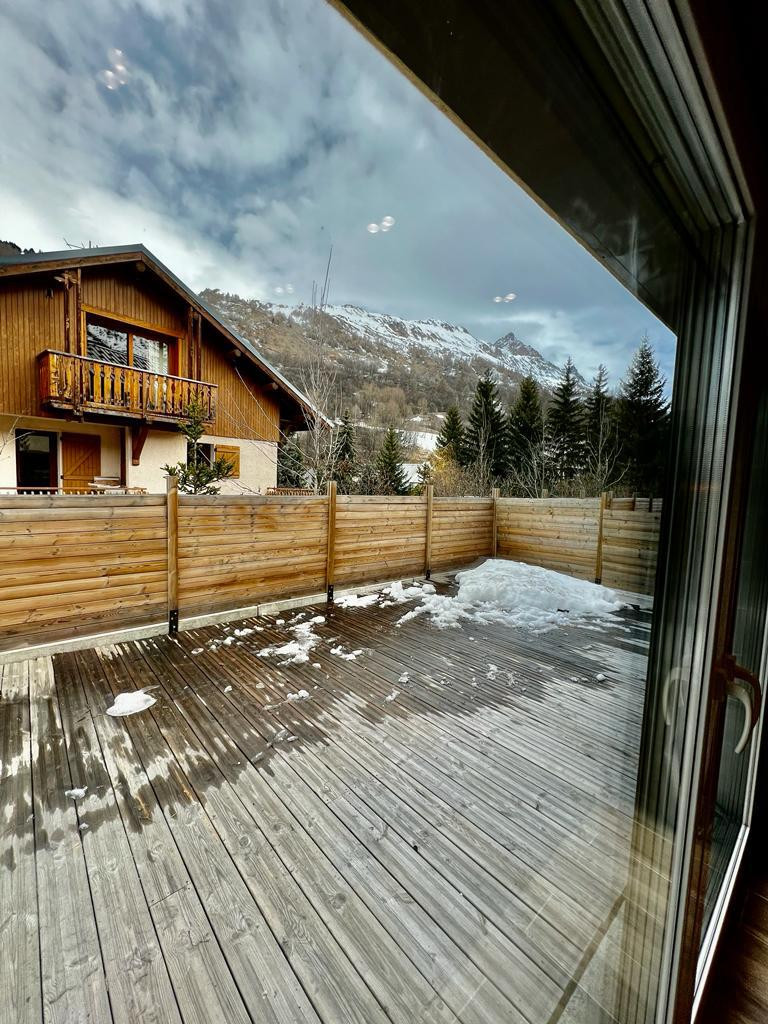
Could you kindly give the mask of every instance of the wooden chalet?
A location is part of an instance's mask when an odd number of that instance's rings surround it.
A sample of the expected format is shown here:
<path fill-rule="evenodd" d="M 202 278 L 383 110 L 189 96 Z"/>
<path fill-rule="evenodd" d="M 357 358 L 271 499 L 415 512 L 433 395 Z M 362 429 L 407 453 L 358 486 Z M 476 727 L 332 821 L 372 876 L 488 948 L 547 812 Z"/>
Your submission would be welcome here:
<path fill-rule="evenodd" d="M 165 487 L 162 466 L 185 459 L 185 441 L 178 428 L 194 399 L 201 403 L 207 416 L 206 455 L 231 458 L 234 476 L 221 486 L 224 493 L 262 492 L 276 484 L 276 452 L 281 430 L 302 426 L 310 403 L 243 338 L 231 329 L 142 244 L 0 257 L 0 491 L 28 493 L 84 492 L 120 488 L 162 491 Z"/>

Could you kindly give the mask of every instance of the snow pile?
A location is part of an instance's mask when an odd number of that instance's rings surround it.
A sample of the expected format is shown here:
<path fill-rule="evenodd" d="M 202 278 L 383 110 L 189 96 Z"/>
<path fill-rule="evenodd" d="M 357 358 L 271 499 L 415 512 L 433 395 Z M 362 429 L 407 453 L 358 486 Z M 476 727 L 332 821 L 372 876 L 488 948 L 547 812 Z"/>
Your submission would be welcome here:
<path fill-rule="evenodd" d="M 479 567 L 456 574 L 459 590 L 455 595 L 426 594 L 419 605 L 400 619 L 398 624 L 422 614 L 428 614 L 440 628 L 457 626 L 465 620 L 486 624 L 494 623 L 541 632 L 561 625 L 582 623 L 586 621 L 610 622 L 623 603 L 614 592 L 605 587 L 536 566 L 501 559 L 489 559 Z"/>
<path fill-rule="evenodd" d="M 309 699 L 310 693 L 305 689 L 301 689 L 295 693 L 288 693 L 286 699 L 287 701 L 292 702 Z"/>
<path fill-rule="evenodd" d="M 349 594 L 336 599 L 335 604 L 339 607 L 347 608 L 358 607 L 367 607 L 373 605 L 378 599 L 379 595 L 377 592 L 365 595 Z"/>
<path fill-rule="evenodd" d="M 76 787 L 65 791 L 65 796 L 75 801 L 82 799 L 85 797 L 87 791 L 87 787 Z"/>
<path fill-rule="evenodd" d="M 405 588 L 401 582 L 397 581 L 382 590 L 382 594 L 387 596 L 388 600 L 382 600 L 381 605 L 383 607 L 404 603 L 424 595 L 431 595 L 435 593 L 435 588 L 432 584 L 426 583 L 422 585 L 416 584 Z"/>
<path fill-rule="evenodd" d="M 301 664 L 309 661 L 309 652 L 320 642 L 320 638 L 313 632 L 313 625 L 325 623 L 325 616 L 318 615 L 304 622 L 300 622 L 289 629 L 297 638 L 282 645 L 274 645 L 264 648 L 257 653 L 259 657 L 278 656 L 284 658 L 279 664 Z"/>
<path fill-rule="evenodd" d="M 118 694 L 115 699 L 114 703 L 111 707 L 107 709 L 106 713 L 113 717 L 122 717 L 137 713 L 146 710 L 157 702 L 154 698 L 142 690 L 137 690 Z"/>

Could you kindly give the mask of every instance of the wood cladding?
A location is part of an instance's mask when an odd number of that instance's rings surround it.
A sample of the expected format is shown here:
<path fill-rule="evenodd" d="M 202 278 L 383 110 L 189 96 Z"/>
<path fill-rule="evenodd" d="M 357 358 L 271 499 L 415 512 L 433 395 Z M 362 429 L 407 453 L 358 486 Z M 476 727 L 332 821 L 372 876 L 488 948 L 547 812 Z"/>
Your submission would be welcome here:
<path fill-rule="evenodd" d="M 15 415 L 41 415 L 38 387 L 37 355 L 45 349 L 65 349 L 64 305 L 64 288 L 48 274 L 32 278 L 3 280 L 0 284 L 0 413 Z"/>
<path fill-rule="evenodd" d="M 218 436 L 277 442 L 279 438 L 280 411 L 278 393 L 242 354 L 236 359 L 231 342 L 208 323 L 202 325 L 198 314 L 190 314 L 190 306 L 147 269 L 140 273 L 135 263 L 113 264 L 60 273 L 55 271 L 0 278 L 0 413 L 16 416 L 50 416 L 61 418 L 68 414 L 45 407 L 40 394 L 37 359 L 46 350 L 85 354 L 84 323 L 89 311 L 169 333 L 177 338 L 179 377 L 191 375 L 204 382 L 218 385 L 218 415 L 210 431 Z"/>
<path fill-rule="evenodd" d="M 151 271 L 138 272 L 133 264 L 118 264 L 109 266 L 82 270 L 81 302 L 85 305 L 109 313 L 117 318 L 125 317 L 147 325 L 155 325 L 173 333 L 178 337 L 186 338 L 187 322 L 186 304 L 159 281 Z M 186 365 L 180 361 L 180 367 Z"/>
<path fill-rule="evenodd" d="M 244 438 L 277 442 L 280 437 L 279 428 L 280 412 L 276 393 L 255 380 L 256 375 L 244 357 L 232 359 L 229 350 L 213 342 L 213 330 L 209 325 L 203 324 L 200 379 L 218 385 L 217 408 L 216 419 L 211 433 L 218 436 Z"/>

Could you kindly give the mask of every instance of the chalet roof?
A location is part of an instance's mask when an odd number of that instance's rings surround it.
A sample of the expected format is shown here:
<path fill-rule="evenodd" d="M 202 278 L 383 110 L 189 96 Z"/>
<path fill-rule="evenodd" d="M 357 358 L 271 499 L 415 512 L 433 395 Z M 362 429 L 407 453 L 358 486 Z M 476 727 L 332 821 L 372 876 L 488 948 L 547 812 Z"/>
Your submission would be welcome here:
<path fill-rule="evenodd" d="M 0 254 L 0 278 L 26 273 L 41 272 L 58 268 L 63 269 L 139 261 L 144 263 L 174 290 L 181 295 L 206 319 L 251 360 L 255 365 L 278 385 L 289 398 L 303 410 L 313 415 L 320 415 L 326 422 L 331 423 L 299 389 L 289 382 L 286 377 L 260 353 L 250 341 L 221 320 L 218 314 L 209 306 L 149 250 L 142 243 L 117 246 L 103 246 L 80 249 L 23 254 Z"/>

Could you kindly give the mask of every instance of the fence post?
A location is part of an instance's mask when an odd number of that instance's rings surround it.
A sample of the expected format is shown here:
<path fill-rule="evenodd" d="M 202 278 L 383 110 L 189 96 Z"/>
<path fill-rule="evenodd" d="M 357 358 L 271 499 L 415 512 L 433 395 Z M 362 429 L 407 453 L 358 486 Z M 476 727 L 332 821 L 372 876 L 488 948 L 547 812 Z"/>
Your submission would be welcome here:
<path fill-rule="evenodd" d="M 600 497 L 600 501 L 598 517 L 597 544 L 595 572 L 595 583 L 601 583 L 602 577 L 602 568 L 603 560 L 602 556 L 603 538 L 603 525 L 604 513 L 608 498 L 607 492 L 603 491 Z"/>
<path fill-rule="evenodd" d="M 497 539 L 498 533 L 497 510 L 497 505 L 500 494 L 500 487 L 494 487 L 491 492 L 492 502 L 492 557 L 497 558 Z"/>
<path fill-rule="evenodd" d="M 337 490 L 337 482 L 333 480 L 327 482 L 328 511 L 327 522 L 327 547 L 326 570 L 326 585 L 328 602 L 333 602 L 335 559 L 336 508 Z"/>
<path fill-rule="evenodd" d="M 166 477 L 167 487 L 166 503 L 167 523 L 167 591 L 168 613 L 168 634 L 174 636 L 178 631 L 178 481 L 176 475 L 170 474 Z"/>
<path fill-rule="evenodd" d="M 434 493 L 434 485 L 430 483 L 426 487 L 426 512 L 425 535 L 425 578 L 429 580 L 431 576 L 432 536 L 433 505 Z"/>

